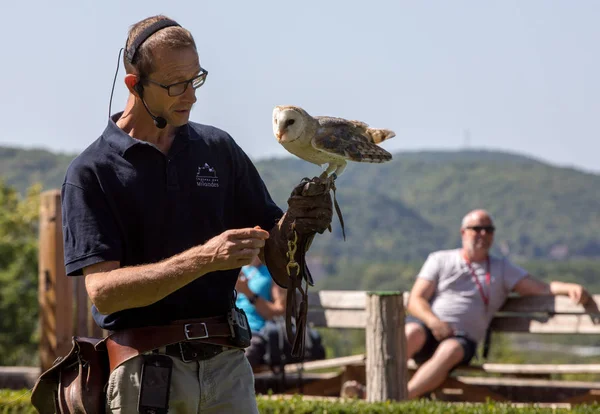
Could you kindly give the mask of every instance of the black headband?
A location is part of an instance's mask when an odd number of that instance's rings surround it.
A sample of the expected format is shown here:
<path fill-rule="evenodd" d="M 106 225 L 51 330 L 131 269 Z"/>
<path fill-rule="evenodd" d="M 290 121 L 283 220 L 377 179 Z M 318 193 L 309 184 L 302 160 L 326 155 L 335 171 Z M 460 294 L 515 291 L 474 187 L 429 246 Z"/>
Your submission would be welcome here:
<path fill-rule="evenodd" d="M 169 19 L 162 19 L 152 24 L 144 29 L 132 42 L 126 49 L 125 56 L 129 63 L 133 64 L 134 59 L 137 51 L 140 46 L 152 35 L 158 31 L 168 27 L 175 26 L 181 26 L 176 22 Z"/>

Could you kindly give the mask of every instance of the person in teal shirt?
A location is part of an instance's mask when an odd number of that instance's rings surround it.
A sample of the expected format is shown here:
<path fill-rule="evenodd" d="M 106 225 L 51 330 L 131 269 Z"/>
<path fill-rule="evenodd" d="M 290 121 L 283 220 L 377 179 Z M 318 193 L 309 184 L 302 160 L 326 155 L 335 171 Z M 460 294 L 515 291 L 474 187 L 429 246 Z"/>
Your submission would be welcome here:
<path fill-rule="evenodd" d="M 246 313 L 252 333 L 251 345 L 246 350 L 246 355 L 252 367 L 256 368 L 264 363 L 263 357 L 266 351 L 266 339 L 263 331 L 267 328 L 267 322 L 271 321 L 276 317 L 284 315 L 286 308 L 286 292 L 274 282 L 267 268 L 257 256 L 250 265 L 242 267 L 236 286 L 237 295 L 236 306 Z"/>

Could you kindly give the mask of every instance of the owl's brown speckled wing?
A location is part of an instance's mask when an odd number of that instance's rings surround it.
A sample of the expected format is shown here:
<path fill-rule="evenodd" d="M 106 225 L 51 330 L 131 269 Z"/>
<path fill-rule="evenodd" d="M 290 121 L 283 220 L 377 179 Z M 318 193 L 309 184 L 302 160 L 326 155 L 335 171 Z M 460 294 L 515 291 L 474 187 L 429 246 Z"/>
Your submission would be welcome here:
<path fill-rule="evenodd" d="M 341 118 L 325 117 L 315 117 L 319 123 L 319 127 L 311 142 L 313 147 L 318 150 L 326 153 L 334 158 L 341 158 L 358 162 L 362 162 L 379 163 L 388 161 L 392 159 L 392 155 L 376 144 L 394 136 L 393 132 L 388 130 L 369 128 L 367 124 L 357 121 L 349 121 Z"/>

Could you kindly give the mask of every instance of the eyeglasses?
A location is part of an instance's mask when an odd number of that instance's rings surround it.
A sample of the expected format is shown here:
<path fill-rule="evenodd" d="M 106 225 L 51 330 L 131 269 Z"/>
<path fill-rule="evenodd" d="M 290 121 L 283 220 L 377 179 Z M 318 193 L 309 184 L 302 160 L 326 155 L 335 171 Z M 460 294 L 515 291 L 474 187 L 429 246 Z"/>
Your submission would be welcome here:
<path fill-rule="evenodd" d="M 467 226 L 469 227 L 465 227 L 465 229 L 469 229 L 474 231 L 477 233 L 481 233 L 482 229 L 486 231 L 486 233 L 493 234 L 495 231 L 495 227 L 493 226 Z"/>
<path fill-rule="evenodd" d="M 168 95 L 172 97 L 181 95 L 186 91 L 189 84 L 191 84 L 194 89 L 197 89 L 202 86 L 205 82 L 208 73 L 205 69 L 201 68 L 201 73 L 193 78 L 185 81 L 175 83 L 168 85 L 164 85 L 150 79 L 146 78 L 147 81 L 163 88 L 168 91 Z"/>

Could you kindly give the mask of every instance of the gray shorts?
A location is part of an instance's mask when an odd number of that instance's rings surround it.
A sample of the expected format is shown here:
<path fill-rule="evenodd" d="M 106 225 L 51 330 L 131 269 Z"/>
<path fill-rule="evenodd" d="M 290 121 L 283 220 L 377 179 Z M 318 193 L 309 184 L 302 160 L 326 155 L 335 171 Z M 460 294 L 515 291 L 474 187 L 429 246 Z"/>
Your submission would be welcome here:
<path fill-rule="evenodd" d="M 434 336 L 431 330 L 420 320 L 410 315 L 405 317 L 405 323 L 413 322 L 422 326 L 426 334 L 426 339 L 423 346 L 412 358 L 420 365 L 432 357 L 440 343 Z M 459 342 L 463 349 L 464 353 L 463 359 L 456 365 L 468 365 L 475 355 L 477 343 L 463 335 L 455 335 L 451 337 Z"/>
<path fill-rule="evenodd" d="M 169 402 L 169 413 L 240 413 L 258 414 L 254 386 L 254 375 L 243 350 L 237 349 L 232 349 L 221 353 L 212 358 L 200 361 L 183 362 L 180 358 L 173 357 L 173 368 L 170 387 Z M 137 408 L 140 385 L 140 375 L 142 358 L 139 356 L 125 362 L 114 370 L 110 376 L 107 389 L 106 413 L 132 414 L 137 413 Z"/>

